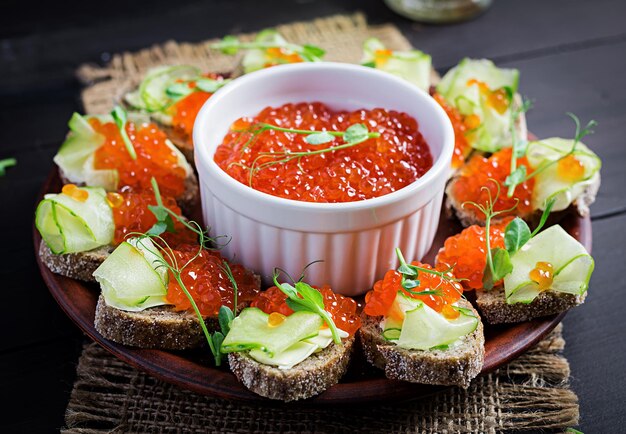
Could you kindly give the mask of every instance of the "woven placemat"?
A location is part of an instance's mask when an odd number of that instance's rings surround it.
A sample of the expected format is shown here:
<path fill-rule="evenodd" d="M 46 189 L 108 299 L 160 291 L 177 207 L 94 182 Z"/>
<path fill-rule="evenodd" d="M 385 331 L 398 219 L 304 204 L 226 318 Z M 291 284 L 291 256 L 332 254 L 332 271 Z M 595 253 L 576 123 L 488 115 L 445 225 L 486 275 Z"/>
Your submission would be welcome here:
<path fill-rule="evenodd" d="M 85 112 L 89 114 L 102 114 L 110 112 L 114 105 L 127 92 L 135 88 L 149 69 L 156 66 L 177 64 L 194 65 L 207 72 L 229 73 L 236 70 L 240 61 L 240 56 L 230 56 L 210 48 L 211 43 L 218 42 L 217 38 L 196 43 L 181 43 L 170 41 L 133 53 L 116 54 L 106 66 L 99 66 L 91 64 L 82 65 L 77 72 L 79 79 L 87 86 L 82 93 L 82 100 Z M 351 15 L 342 15 L 308 21 L 275 26 L 289 41 L 301 44 L 307 43 L 319 46 L 326 50 L 325 60 L 357 63 L 361 60 L 363 43 L 367 37 L 377 37 L 389 48 L 395 50 L 406 50 L 411 48 L 410 43 L 395 26 L 388 24 L 368 26 L 364 14 L 358 13 Z M 236 35 L 243 40 L 254 39 L 255 33 Z M 433 70 L 433 80 L 437 81 L 438 77 Z"/>
<path fill-rule="evenodd" d="M 515 430 L 560 430 L 578 424 L 578 397 L 568 388 L 569 364 L 560 354 L 564 345 L 560 327 L 528 353 L 496 372 L 477 378 L 468 390 L 453 388 L 425 399 L 406 403 L 392 403 L 354 408 L 311 409 L 275 404 L 250 405 L 201 396 L 155 379 L 130 367 L 112 356 L 95 344 L 86 344 L 78 365 L 77 378 L 66 413 L 66 433 L 127 432 L 231 432 L 235 433 L 252 432 L 289 433 L 302 432 L 353 432 L 488 433 Z M 114 55 L 107 66 L 84 65 L 79 68 L 78 77 L 86 86 L 81 95 L 85 112 L 92 114 L 107 113 L 125 92 L 135 87 L 149 68 L 164 64 L 193 64 L 206 71 L 223 72 L 234 71 L 240 58 L 224 55 L 208 47 L 214 40 L 197 43 L 177 43 L 172 41 L 137 52 Z M 327 60 L 356 63 L 360 60 L 362 43 L 367 37 L 376 36 L 390 49 L 401 50 L 410 48 L 410 44 L 394 25 L 368 26 L 363 14 L 336 16 L 307 22 L 276 26 L 287 39 L 297 43 L 311 43 L 327 49 Z M 254 38 L 254 34 L 245 34 L 242 39 Z"/>
<path fill-rule="evenodd" d="M 66 414 L 66 434 L 82 434 L 108 432 L 173 433 L 209 432 L 232 433 L 262 432 L 267 433 L 406 433 L 489 433 L 538 429 L 562 432 L 564 428 L 577 425 L 579 415 L 577 396 L 568 388 L 569 364 L 561 355 L 564 345 L 561 333 L 562 326 L 558 326 L 549 336 L 521 357 L 495 372 L 477 378 L 467 390 L 452 388 L 421 400 L 399 403 L 384 402 L 379 404 L 354 407 L 314 408 L 288 406 L 277 403 L 253 405 L 199 395 L 153 378 L 133 368 L 109 354 L 94 343 L 86 344 L 77 369 L 77 377 Z"/>

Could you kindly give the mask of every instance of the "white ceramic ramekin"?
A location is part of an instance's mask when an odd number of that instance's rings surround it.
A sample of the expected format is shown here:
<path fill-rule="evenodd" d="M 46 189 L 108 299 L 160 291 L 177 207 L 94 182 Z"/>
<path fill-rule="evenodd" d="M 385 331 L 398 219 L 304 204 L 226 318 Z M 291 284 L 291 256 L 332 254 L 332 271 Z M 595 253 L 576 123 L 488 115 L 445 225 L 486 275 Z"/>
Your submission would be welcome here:
<path fill-rule="evenodd" d="M 199 175 L 203 215 L 213 234 L 226 234 L 233 237 L 223 253 L 261 274 L 267 284 L 274 267 L 280 267 L 296 277 L 307 263 L 320 259 L 324 262 L 312 266 L 307 273 L 307 282 L 315 285 L 330 284 L 335 291 L 348 295 L 359 295 L 370 289 L 375 281 L 398 264 L 393 249 L 400 246 L 407 260 L 420 259 L 431 246 L 438 223 L 445 183 L 448 177 L 454 143 L 453 129 L 447 115 L 431 97 L 411 84 L 389 74 L 370 68 L 346 64 L 324 62 L 277 66 L 246 75 L 233 81 L 210 98 L 198 114 L 193 131 L 196 164 Z M 420 131 L 429 145 L 434 161 L 433 167 L 421 178 L 407 187 L 382 197 L 350 203 L 307 203 L 276 197 L 255 190 L 234 180 L 214 162 L 213 155 L 232 123 L 240 117 L 257 115 L 264 107 L 291 103 L 320 101 L 335 109 L 383 108 L 406 112 L 418 121 Z"/>

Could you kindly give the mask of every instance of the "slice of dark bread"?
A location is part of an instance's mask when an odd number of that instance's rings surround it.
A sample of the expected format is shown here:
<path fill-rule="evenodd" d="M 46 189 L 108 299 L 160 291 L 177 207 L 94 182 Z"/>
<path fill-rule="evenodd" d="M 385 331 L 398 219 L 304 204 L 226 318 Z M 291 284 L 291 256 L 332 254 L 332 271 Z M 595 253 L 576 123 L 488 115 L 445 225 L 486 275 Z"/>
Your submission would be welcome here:
<path fill-rule="evenodd" d="M 170 140 L 183 154 L 188 162 L 193 166 L 194 164 L 194 148 L 193 143 L 191 138 L 182 132 L 176 129 L 171 126 L 160 123 L 157 119 L 152 118 L 153 121 L 156 122 L 161 130 L 166 133 L 167 136 Z"/>
<path fill-rule="evenodd" d="M 109 306 L 101 295 L 98 300 L 96 308 L 94 324 L 97 331 L 105 338 L 120 344 L 142 348 L 150 348 L 168 350 L 182 350 L 196 348 L 205 344 L 206 340 L 195 313 L 188 311 L 177 311 L 171 306 L 160 306 L 146 309 L 139 312 L 128 312 Z M 219 330 L 219 323 L 217 317 L 209 317 L 205 319 L 206 328 L 211 332 Z M 242 309 L 247 306 L 247 303 L 240 303 L 238 308 Z"/>
<path fill-rule="evenodd" d="M 473 333 L 465 337 L 459 345 L 445 350 L 412 350 L 401 348 L 383 338 L 380 323 L 384 317 L 373 317 L 362 314 L 362 324 L 359 334 L 364 352 L 367 359 L 371 364 L 383 370 L 388 378 L 424 384 L 443 385 L 454 385 L 466 388 L 470 385 L 471 380 L 477 376 L 482 369 L 484 358 L 484 341 L 483 326 L 479 318 L 479 325 Z M 461 299 L 459 306 L 471 309 L 478 315 L 469 302 Z"/>
<path fill-rule="evenodd" d="M 341 341 L 343 345 L 337 345 L 333 343 L 323 350 L 310 356 L 305 360 L 292 368 L 285 370 L 259 363 L 253 359 L 245 352 L 228 353 L 229 367 L 236 376 L 247 388 L 261 396 L 272 399 L 286 401 L 292 401 L 309 398 L 319 394 L 338 382 L 346 372 L 354 344 L 354 336 Z"/>
<path fill-rule="evenodd" d="M 527 321 L 536 318 L 563 312 L 571 308 L 583 303 L 587 293 L 580 295 L 566 294 L 553 291 L 545 291 L 541 293 L 529 304 L 520 303 L 512 304 L 507 304 L 504 290 L 501 286 L 490 291 L 476 291 L 476 304 L 481 313 L 481 317 L 489 324 L 512 323 Z"/>
<path fill-rule="evenodd" d="M 42 261 L 53 273 L 88 282 L 96 282 L 92 274 L 107 257 L 113 251 L 114 247 L 109 245 L 101 247 L 85 252 L 61 254 L 57 255 L 52 252 L 46 243 L 42 240 L 39 247 L 39 255 Z"/>

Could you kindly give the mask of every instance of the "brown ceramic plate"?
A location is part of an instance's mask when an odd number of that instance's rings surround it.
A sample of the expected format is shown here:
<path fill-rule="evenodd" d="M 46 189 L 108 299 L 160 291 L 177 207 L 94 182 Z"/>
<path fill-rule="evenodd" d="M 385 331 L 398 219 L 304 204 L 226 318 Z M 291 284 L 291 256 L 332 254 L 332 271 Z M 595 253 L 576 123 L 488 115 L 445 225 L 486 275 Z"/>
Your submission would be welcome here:
<path fill-rule="evenodd" d="M 96 284 L 88 284 L 54 274 L 39 260 L 38 249 L 41 237 L 34 227 L 35 250 L 41 274 L 51 293 L 66 314 L 92 339 L 118 358 L 162 380 L 202 394 L 218 396 L 224 398 L 252 401 L 270 401 L 247 390 L 226 367 L 216 368 L 212 365 L 212 358 L 207 350 L 173 352 L 131 348 L 106 340 L 94 328 L 94 313 L 99 292 Z M 306 404 L 351 404 L 393 399 L 397 400 L 421 397 L 437 391 L 439 387 L 413 384 L 406 382 L 386 379 L 381 371 L 369 366 L 357 348 L 347 374 L 339 383 L 318 396 L 307 400 Z M 485 361 L 482 373 L 491 371 L 519 356 L 550 332 L 564 317 L 565 313 L 515 325 L 485 326 Z M 560 224 L 590 251 L 592 236 L 590 219 L 570 214 L 562 216 Z M 446 238 L 462 230 L 457 220 L 451 220 L 442 215 L 435 241 L 425 260 L 431 262 Z M 42 194 L 60 191 L 62 184 L 55 169 L 43 187 Z"/>

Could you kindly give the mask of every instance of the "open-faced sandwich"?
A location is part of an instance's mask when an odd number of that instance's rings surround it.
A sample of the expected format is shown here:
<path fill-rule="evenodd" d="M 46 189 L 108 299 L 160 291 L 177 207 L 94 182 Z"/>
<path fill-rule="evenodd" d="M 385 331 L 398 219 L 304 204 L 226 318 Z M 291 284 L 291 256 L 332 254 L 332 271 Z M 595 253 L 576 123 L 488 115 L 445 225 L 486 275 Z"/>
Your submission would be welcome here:
<path fill-rule="evenodd" d="M 124 187 L 142 190 L 151 188 L 151 181 L 154 177 L 165 196 L 173 197 L 184 210 L 191 210 L 198 198 L 198 187 L 196 177 L 192 168 L 181 153 L 155 124 L 150 123 L 143 117 L 129 119 L 125 111 L 117 106 L 109 116 L 81 116 L 75 112 L 69 123 L 70 132 L 53 159 L 58 166 L 61 178 L 67 183 L 103 188 L 107 191 L 117 191 Z"/>
<path fill-rule="evenodd" d="M 325 54 L 325 50 L 313 45 L 308 44 L 300 45 L 288 42 L 276 29 L 265 29 L 257 34 L 256 38 L 252 41 L 248 42 L 239 40 L 237 37 L 230 35 L 225 37 L 219 42 L 212 45 L 212 48 L 221 50 L 224 54 L 234 55 L 243 50 L 245 53 L 241 61 L 241 67 L 242 71 L 236 71 L 234 75 L 245 74 L 269 67 L 278 65 L 305 62 L 320 62 Z"/>
<path fill-rule="evenodd" d="M 555 198 L 549 202 L 536 229 L 532 233 L 523 219 L 508 217 L 495 224 L 491 221 L 494 216 L 493 203 L 477 206 L 486 217 L 486 226 L 473 225 L 446 240 L 435 261 L 439 267 L 454 267 L 456 276 L 463 279 L 461 283 L 467 291 L 476 290 L 476 303 L 483 319 L 492 324 L 520 322 L 543 316 L 559 313 L 583 303 L 594 266 L 593 259 L 582 245 L 557 224 L 541 231 Z"/>
<path fill-rule="evenodd" d="M 468 162 L 449 183 L 446 190 L 448 207 L 452 209 L 464 226 L 475 224 L 484 224 L 486 216 L 474 207 L 462 206 L 466 202 L 484 203 L 489 195 L 496 198 L 496 190 L 502 190 L 504 194 L 498 195 L 494 205 L 494 212 L 507 211 L 498 215 L 498 219 L 513 215 L 531 221 L 540 215 L 547 203 L 554 199 L 552 211 L 562 211 L 573 205 L 580 215 L 586 216 L 599 188 L 601 162 L 598 156 L 580 141 L 590 130 L 594 123 L 589 123 L 582 131 L 578 119 L 574 117 L 577 125 L 576 137 L 572 140 L 553 138 L 528 142 L 519 140 L 513 148 L 506 148 L 495 152 L 488 157 L 478 154 L 473 155 Z"/>
<path fill-rule="evenodd" d="M 160 236 L 141 236 L 123 241 L 96 270 L 93 275 L 99 283 L 102 291 L 96 307 L 94 328 L 104 337 L 118 343 L 143 348 L 182 350 L 201 346 L 207 340 L 217 360 L 219 356 L 212 333 L 220 330 L 218 315 L 223 306 L 236 310 L 245 307 L 259 291 L 261 278 L 240 265 L 234 265 L 222 257 L 218 251 L 205 248 L 202 244 L 181 244 L 175 248 L 171 247 Z"/>
<path fill-rule="evenodd" d="M 433 267 L 417 262 L 407 263 L 398 249 L 400 268 L 388 271 L 382 280 L 375 283 L 373 290 L 366 294 L 366 304 L 363 310 L 360 334 L 363 349 L 368 361 L 384 371 L 388 378 L 418 383 L 440 385 L 456 385 L 467 388 L 473 378 L 480 374 L 484 359 L 484 341 L 483 328 L 480 318 L 469 302 L 463 298 L 463 288 L 447 267 Z"/>
<path fill-rule="evenodd" d="M 132 109 L 149 115 L 152 121 L 156 122 L 169 138 L 186 157 L 189 162 L 193 161 L 193 150 L 192 131 L 197 114 L 205 102 L 218 90 L 230 81 L 222 75 L 214 73 L 204 73 L 198 68 L 188 65 L 172 65 L 159 67 L 149 70 L 137 89 L 125 95 L 124 102 Z"/>
<path fill-rule="evenodd" d="M 356 312 L 356 301 L 335 293 L 327 285 L 318 290 L 301 281 L 291 284 L 278 282 L 276 274 L 274 280 L 275 286 L 258 295 L 249 308 L 243 310 L 232 322 L 222 345 L 222 351 L 228 354 L 230 368 L 240 381 L 250 390 L 264 397 L 285 401 L 304 399 L 317 395 L 338 382 L 347 369 L 353 347 L 356 332 L 360 326 L 360 320 Z"/>
<path fill-rule="evenodd" d="M 157 198 L 152 190 L 136 192 L 126 187 L 119 192 L 106 192 L 102 187 L 78 187 L 73 184 L 65 184 L 59 194 L 47 194 L 37 207 L 35 218 L 35 224 L 42 238 L 38 253 L 42 260 L 51 271 L 69 277 L 85 281 L 94 281 L 93 272 L 130 233 L 147 233 L 157 222 L 157 216 L 149 209 L 158 205 Z M 187 242 L 196 242 L 198 235 L 189 230 L 178 219 L 173 219 L 173 227 L 176 232 L 169 232 L 163 235 L 167 242 L 174 246 Z M 182 214 L 174 199 L 162 196 L 160 203 L 181 219 Z"/>
<path fill-rule="evenodd" d="M 472 153 L 492 153 L 504 148 L 511 147 L 515 137 L 526 141 L 527 133 L 523 102 L 518 92 L 519 71 L 512 69 L 497 68 L 489 59 L 464 59 L 440 80 L 433 70 L 430 56 L 418 50 L 402 51 L 394 51 L 387 49 L 377 38 L 370 38 L 364 42 L 362 64 L 382 70 L 398 76 L 412 83 L 431 94 L 446 112 L 452 123 L 455 134 L 455 146 L 451 168 L 456 169 L 461 167 Z"/>

